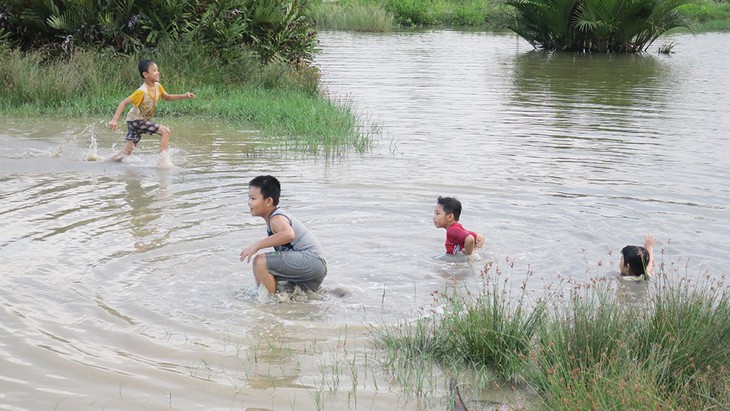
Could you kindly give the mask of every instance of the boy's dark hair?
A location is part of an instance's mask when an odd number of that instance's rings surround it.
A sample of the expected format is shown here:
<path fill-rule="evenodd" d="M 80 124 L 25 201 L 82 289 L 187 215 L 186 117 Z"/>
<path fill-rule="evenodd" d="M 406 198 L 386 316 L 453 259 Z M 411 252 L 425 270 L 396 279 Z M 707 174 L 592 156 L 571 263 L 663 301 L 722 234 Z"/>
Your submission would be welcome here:
<path fill-rule="evenodd" d="M 270 175 L 263 175 L 253 178 L 249 183 L 250 188 L 251 186 L 259 188 L 264 198 L 272 198 L 274 206 L 278 205 L 281 191 L 281 187 L 279 181 L 274 177 Z"/>
<path fill-rule="evenodd" d="M 141 77 L 144 78 L 143 74 L 149 70 L 149 68 L 152 64 L 156 64 L 153 60 L 144 59 L 139 62 L 138 67 L 139 72 Z"/>
<path fill-rule="evenodd" d="M 451 197 L 443 197 L 439 196 L 436 203 L 442 206 L 446 214 L 453 214 L 456 221 L 458 221 L 462 210 L 462 206 L 459 200 L 455 198 Z"/>
<path fill-rule="evenodd" d="M 624 262 L 629 268 L 629 274 L 637 276 L 641 275 L 645 275 L 645 269 L 650 262 L 649 259 L 650 258 L 648 250 L 644 247 L 640 246 L 628 245 L 621 250 Z"/>

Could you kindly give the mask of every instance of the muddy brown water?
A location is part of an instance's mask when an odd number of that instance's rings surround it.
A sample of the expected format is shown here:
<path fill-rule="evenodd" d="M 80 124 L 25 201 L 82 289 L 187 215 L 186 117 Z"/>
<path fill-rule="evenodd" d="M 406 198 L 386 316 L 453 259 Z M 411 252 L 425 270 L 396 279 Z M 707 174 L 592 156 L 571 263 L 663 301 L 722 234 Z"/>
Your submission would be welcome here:
<path fill-rule="evenodd" d="M 254 132 L 211 121 L 161 118 L 173 127 L 172 169 L 156 167 L 157 140 L 145 138 L 132 159 L 120 164 L 89 160 L 89 152 L 108 156 L 124 135 L 107 131 L 102 120 L 1 119 L 0 148 L 0 409 L 22 410 L 138 409 L 223 410 L 445 409 L 449 379 L 432 370 L 413 378 L 431 387 L 426 399 L 404 389 L 401 378 L 381 372 L 366 333 L 370 325 L 391 324 L 419 315 L 432 301 L 431 293 L 455 281 L 473 288 L 482 265 L 490 260 L 507 275 L 521 281 L 530 270 L 529 287 L 535 292 L 562 279 L 582 280 L 613 275 L 621 246 L 640 243 L 645 232 L 655 234 L 664 259 L 691 276 L 725 274 L 730 247 L 730 183 L 728 34 L 674 35 L 656 43 L 675 41 L 674 55 L 610 56 L 550 55 L 531 51 L 531 47 L 512 35 L 438 31 L 382 34 L 322 33 L 318 62 L 332 98 L 349 100 L 363 117 L 383 127 L 373 152 L 334 159 L 257 149 L 264 143 Z M 329 273 L 322 297 L 277 304 L 260 302 L 248 266 L 237 261 L 240 250 L 266 233 L 262 221 L 248 216 L 245 198 L 248 179 L 263 173 L 275 174 L 283 183 L 282 204 L 315 231 L 328 253 Z M 432 226 L 431 215 L 438 195 L 458 196 L 464 206 L 461 222 L 488 239 L 477 262 L 442 257 L 444 232 Z M 492 400 L 510 402 L 509 394 L 493 393 Z M 344 298 L 330 291 L 346 289 Z M 470 405 L 486 408 L 487 401 Z"/>

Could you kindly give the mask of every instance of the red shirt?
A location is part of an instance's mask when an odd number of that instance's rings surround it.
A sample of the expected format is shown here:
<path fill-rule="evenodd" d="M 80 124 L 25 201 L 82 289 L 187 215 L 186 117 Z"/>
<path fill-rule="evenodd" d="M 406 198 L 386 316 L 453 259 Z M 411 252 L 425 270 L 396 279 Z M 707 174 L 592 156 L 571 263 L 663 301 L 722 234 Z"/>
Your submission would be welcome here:
<path fill-rule="evenodd" d="M 459 223 L 455 223 L 448 227 L 447 229 L 445 246 L 447 254 L 457 254 L 461 251 L 463 251 L 465 240 L 468 236 L 473 236 L 476 243 L 477 238 L 477 233 L 467 230 Z"/>

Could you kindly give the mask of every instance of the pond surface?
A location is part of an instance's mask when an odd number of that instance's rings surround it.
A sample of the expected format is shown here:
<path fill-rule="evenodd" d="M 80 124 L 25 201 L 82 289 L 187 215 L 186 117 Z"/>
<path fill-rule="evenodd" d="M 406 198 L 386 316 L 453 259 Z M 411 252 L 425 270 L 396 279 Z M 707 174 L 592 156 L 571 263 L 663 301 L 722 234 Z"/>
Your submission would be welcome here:
<path fill-rule="evenodd" d="M 585 280 L 614 274 L 621 247 L 641 243 L 645 232 L 657 236 L 657 257 L 687 276 L 726 274 L 730 243 L 730 171 L 729 34 L 676 35 L 658 42 L 675 41 L 674 55 L 612 56 L 546 55 L 514 36 L 439 31 L 422 33 L 370 34 L 322 33 L 319 60 L 328 92 L 336 99 L 350 100 L 358 112 L 384 130 L 371 153 L 332 160 L 256 148 L 263 144 L 256 133 L 213 122 L 156 118 L 173 127 L 173 168 L 156 167 L 157 139 L 145 137 L 132 158 L 122 164 L 89 160 L 89 154 L 109 155 L 124 137 L 105 128 L 106 120 L 3 119 L 0 134 L 0 289 L 0 408 L 18 410 L 149 409 L 445 409 L 442 381 L 434 376 L 435 399 L 428 402 L 400 392 L 397 383 L 376 371 L 361 375 L 373 362 L 356 351 L 367 346 L 367 325 L 396 322 L 417 315 L 432 302 L 431 293 L 456 281 L 471 288 L 482 265 L 491 261 L 510 277 L 522 280 L 531 271 L 528 288 L 536 292 L 563 279 Z M 261 303 L 253 284 L 250 265 L 238 262 L 239 251 L 265 234 L 263 220 L 249 216 L 246 202 L 247 182 L 257 174 L 276 174 L 283 186 L 282 205 L 310 227 L 327 250 L 329 270 L 323 297 L 303 302 Z M 438 195 L 457 196 L 464 205 L 461 223 L 487 238 L 475 264 L 443 257 L 444 230 L 435 229 L 430 218 Z M 327 291 L 346 289 L 344 298 Z"/>

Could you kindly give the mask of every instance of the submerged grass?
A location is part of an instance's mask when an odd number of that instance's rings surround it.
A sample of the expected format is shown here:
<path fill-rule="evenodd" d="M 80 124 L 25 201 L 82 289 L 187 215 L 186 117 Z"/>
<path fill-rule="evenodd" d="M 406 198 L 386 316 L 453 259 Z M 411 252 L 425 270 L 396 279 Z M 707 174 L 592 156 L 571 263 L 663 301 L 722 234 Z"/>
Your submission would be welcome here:
<path fill-rule="evenodd" d="M 225 63 L 199 50 L 187 50 L 182 54 L 169 44 L 150 56 L 126 56 L 79 50 L 64 58 L 51 59 L 42 51 L 23 53 L 13 50 L 0 50 L 0 114 L 12 116 L 48 116 L 57 117 L 112 116 L 120 101 L 131 94 L 142 82 L 136 69 L 139 58 L 151 58 L 158 62 L 162 74 L 161 81 L 170 95 L 190 91 L 197 94 L 197 99 L 159 103 L 154 119 L 161 122 L 165 116 L 185 116 L 211 118 L 255 128 L 264 136 L 269 137 L 288 149 L 317 153 L 334 154 L 353 149 L 360 152 L 370 149 L 375 128 L 367 129 L 347 102 L 330 100 L 319 92 L 319 73 L 315 67 L 294 69 L 284 65 L 262 65 L 251 55 L 244 54 L 235 62 Z"/>
<path fill-rule="evenodd" d="M 510 293 L 498 270 L 492 273 L 488 264 L 482 272 L 483 285 L 476 296 L 454 290 L 437 296 L 437 307 L 424 318 L 391 327 L 381 327 L 371 332 L 375 343 L 388 353 L 386 367 L 400 366 L 411 361 L 430 361 L 448 369 L 461 362 L 462 367 L 493 375 L 500 381 L 524 382 L 526 392 L 533 391 L 538 395 L 528 408 L 552 410 L 617 409 L 727 409 L 730 405 L 730 346 L 726 343 L 730 337 L 730 290 L 724 283 L 724 278 L 716 279 L 706 275 L 697 281 L 690 281 L 688 275 L 680 277 L 676 267 L 663 267 L 647 288 L 642 301 L 626 300 L 616 279 L 595 280 L 585 284 L 564 283 L 544 301 L 530 301 L 523 290 L 517 298 Z"/>

